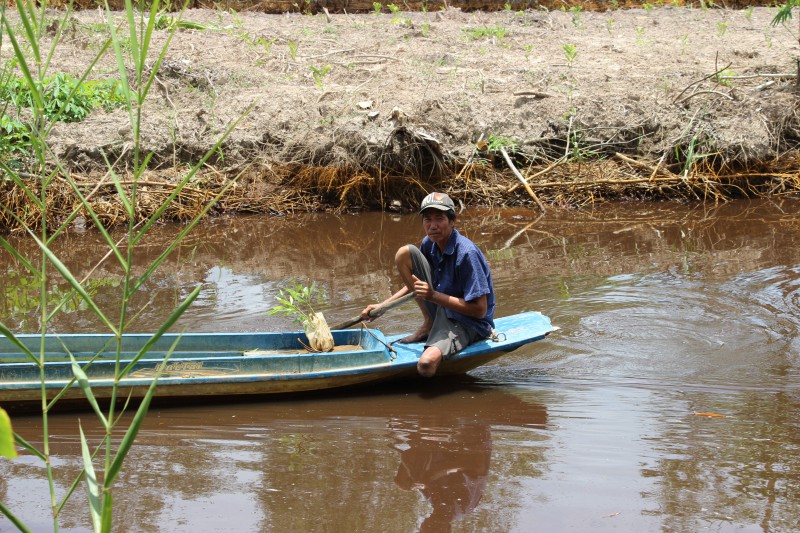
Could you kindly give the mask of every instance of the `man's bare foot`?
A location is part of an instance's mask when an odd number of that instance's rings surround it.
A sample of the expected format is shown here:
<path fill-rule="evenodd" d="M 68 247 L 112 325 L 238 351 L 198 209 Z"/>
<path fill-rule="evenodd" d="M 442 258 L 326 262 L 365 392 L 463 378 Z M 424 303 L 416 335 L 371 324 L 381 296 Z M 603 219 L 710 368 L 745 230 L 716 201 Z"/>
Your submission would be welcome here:
<path fill-rule="evenodd" d="M 398 340 L 397 342 L 404 344 L 426 341 L 430 330 L 429 327 L 422 326 L 414 333 L 410 335 Z"/>

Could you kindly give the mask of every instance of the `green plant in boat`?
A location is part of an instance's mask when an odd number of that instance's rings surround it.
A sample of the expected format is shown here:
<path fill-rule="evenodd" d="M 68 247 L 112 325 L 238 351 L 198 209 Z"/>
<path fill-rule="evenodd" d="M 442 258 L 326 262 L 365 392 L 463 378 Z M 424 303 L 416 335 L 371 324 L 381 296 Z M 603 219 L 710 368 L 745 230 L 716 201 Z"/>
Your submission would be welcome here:
<path fill-rule="evenodd" d="M 291 281 L 287 286 L 279 290 L 279 294 L 276 298 L 278 303 L 267 313 L 270 315 L 280 315 L 290 318 L 295 322 L 305 327 L 310 323 L 312 316 L 316 313 L 315 306 L 324 305 L 327 301 L 327 293 L 323 287 L 319 287 L 314 281 L 308 286 L 299 281 Z"/>

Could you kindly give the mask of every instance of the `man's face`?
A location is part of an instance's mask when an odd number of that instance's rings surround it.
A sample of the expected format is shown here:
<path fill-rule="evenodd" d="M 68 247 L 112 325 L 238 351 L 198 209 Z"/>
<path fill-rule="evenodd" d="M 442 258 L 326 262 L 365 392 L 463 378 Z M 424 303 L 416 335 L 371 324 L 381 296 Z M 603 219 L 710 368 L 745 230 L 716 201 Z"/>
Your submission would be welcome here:
<path fill-rule="evenodd" d="M 441 247 L 446 243 L 451 234 L 455 223 L 448 218 L 446 212 L 436 209 L 428 209 L 423 212 L 422 216 L 423 228 L 427 236 Z"/>

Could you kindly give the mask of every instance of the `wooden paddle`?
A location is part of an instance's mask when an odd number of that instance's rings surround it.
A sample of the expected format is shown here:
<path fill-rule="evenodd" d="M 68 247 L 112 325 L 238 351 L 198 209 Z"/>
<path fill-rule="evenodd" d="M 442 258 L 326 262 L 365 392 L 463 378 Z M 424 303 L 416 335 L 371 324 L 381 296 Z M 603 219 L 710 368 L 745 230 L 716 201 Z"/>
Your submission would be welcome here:
<path fill-rule="evenodd" d="M 385 305 L 377 307 L 371 311 L 370 310 L 369 316 L 373 318 L 381 315 L 391 309 L 414 299 L 416 295 L 412 292 L 404 296 Z M 362 316 L 358 315 L 351 319 L 331 327 L 331 330 L 337 330 L 346 329 L 362 321 Z"/>

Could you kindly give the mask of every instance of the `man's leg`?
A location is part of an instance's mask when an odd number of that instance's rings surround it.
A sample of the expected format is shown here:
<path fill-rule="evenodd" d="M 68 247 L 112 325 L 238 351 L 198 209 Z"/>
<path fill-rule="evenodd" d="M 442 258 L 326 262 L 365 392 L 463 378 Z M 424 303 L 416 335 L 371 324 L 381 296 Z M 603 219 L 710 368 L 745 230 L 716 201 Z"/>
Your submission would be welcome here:
<path fill-rule="evenodd" d="M 408 289 L 413 292 L 414 283 L 412 278 L 413 274 L 419 279 L 424 280 L 430 283 L 431 278 L 430 271 L 430 266 L 427 260 L 418 248 L 412 245 L 399 247 L 395 257 L 396 266 L 402 280 Z M 417 297 L 416 301 L 423 315 L 423 323 L 416 332 L 398 341 L 404 343 L 420 342 L 426 340 L 432 325 L 436 306 Z"/>
<path fill-rule="evenodd" d="M 444 308 L 438 307 L 423 353 L 418 361 L 417 368 L 419 374 L 424 377 L 432 377 L 436 373 L 441 362 L 462 350 L 477 339 L 477 334 L 470 328 L 457 321 L 448 318 Z"/>
<path fill-rule="evenodd" d="M 426 348 L 418 361 L 417 366 L 418 373 L 422 376 L 428 378 L 434 376 L 443 358 L 442 351 L 435 345 Z"/>

